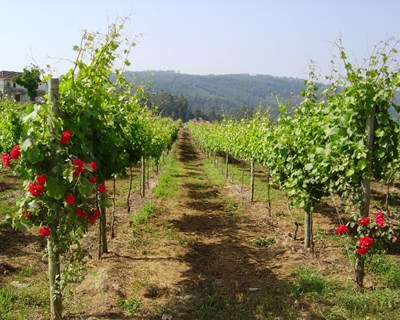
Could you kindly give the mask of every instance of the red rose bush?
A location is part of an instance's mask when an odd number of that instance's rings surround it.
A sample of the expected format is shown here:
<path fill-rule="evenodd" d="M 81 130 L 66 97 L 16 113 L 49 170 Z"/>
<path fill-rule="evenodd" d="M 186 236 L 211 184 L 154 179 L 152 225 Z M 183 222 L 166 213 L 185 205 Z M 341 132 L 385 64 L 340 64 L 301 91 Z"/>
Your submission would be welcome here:
<path fill-rule="evenodd" d="M 367 216 L 363 217 L 353 214 L 352 218 L 346 225 L 340 224 L 336 229 L 336 233 L 342 236 L 347 235 L 351 238 L 349 249 L 356 256 L 354 269 L 355 273 L 355 281 L 359 287 L 363 287 L 363 281 L 365 273 L 364 264 L 366 256 L 375 253 L 381 253 L 386 251 L 391 243 L 397 242 L 400 231 L 399 225 L 396 220 L 391 218 L 386 214 L 379 210 L 375 214 L 374 220 Z"/>
<path fill-rule="evenodd" d="M 96 193 L 105 191 L 105 184 L 97 185 L 97 177 L 98 167 L 96 162 L 89 158 L 86 163 L 84 157 L 73 156 L 76 151 L 81 154 L 83 150 L 74 150 L 74 136 L 70 130 L 63 130 L 61 120 L 55 117 L 50 105 L 35 106 L 35 111 L 24 119 L 25 130 L 21 135 L 21 143 L 15 144 L 10 151 L 1 155 L 1 164 L 12 171 L 24 181 L 25 196 L 19 200 L 20 211 L 8 219 L 17 229 L 24 230 L 33 226 L 39 227 L 39 234 L 45 237 L 58 237 L 64 241 L 62 247 L 66 248 L 85 232 L 90 224 L 95 222 L 101 214 L 97 214 Z M 50 120 L 52 126 L 48 126 Z"/>
<path fill-rule="evenodd" d="M 357 254 L 363 256 L 370 252 L 384 251 L 390 243 L 396 242 L 400 231 L 395 219 L 389 219 L 382 211 L 378 210 L 375 215 L 375 219 L 371 219 L 370 217 L 360 217 L 354 214 L 351 220 L 346 225 L 340 224 L 335 230 L 338 235 L 350 235 L 355 242 L 355 246 L 351 250 Z M 390 224 L 386 222 L 390 220 Z"/>

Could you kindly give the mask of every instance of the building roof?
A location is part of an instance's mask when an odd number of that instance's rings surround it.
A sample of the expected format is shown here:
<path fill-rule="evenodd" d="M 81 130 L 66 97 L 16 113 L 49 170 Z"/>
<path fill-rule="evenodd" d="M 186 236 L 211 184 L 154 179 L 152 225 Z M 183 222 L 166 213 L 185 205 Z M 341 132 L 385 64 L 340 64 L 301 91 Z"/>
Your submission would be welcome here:
<path fill-rule="evenodd" d="M 0 79 L 6 80 L 10 80 L 15 76 L 21 75 L 23 73 L 19 72 L 11 71 L 0 70 Z"/>

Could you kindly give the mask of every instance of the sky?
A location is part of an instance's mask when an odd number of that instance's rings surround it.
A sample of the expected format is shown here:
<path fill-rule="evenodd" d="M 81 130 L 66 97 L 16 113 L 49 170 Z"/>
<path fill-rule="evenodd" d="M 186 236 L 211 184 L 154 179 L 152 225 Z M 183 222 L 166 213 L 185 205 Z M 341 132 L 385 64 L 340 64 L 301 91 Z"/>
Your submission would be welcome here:
<path fill-rule="evenodd" d="M 329 74 L 331 67 L 330 62 L 338 53 L 334 43 L 341 40 L 349 56 L 359 64 L 372 53 L 375 44 L 393 37 L 400 40 L 400 1 L 396 0 L 78 0 L 0 0 L 1 24 L 0 70 L 19 71 L 33 63 L 43 68 L 49 64 L 57 77 L 70 69 L 77 54 L 71 48 L 80 42 L 83 30 L 105 32 L 108 25 L 116 21 L 116 17 L 130 17 L 123 32 L 134 39 L 137 44 L 132 51 L 130 57 L 132 71 L 153 70 L 171 70 L 182 73 L 195 74 L 265 74 L 284 77 L 307 78 L 310 68 L 310 61 L 314 61 L 321 75 Z"/>

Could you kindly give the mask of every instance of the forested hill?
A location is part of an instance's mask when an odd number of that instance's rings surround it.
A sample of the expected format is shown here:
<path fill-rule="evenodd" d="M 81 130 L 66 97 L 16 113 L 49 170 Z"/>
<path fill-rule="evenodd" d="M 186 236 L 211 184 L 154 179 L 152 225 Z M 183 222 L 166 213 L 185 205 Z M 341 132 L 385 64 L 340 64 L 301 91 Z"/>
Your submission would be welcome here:
<path fill-rule="evenodd" d="M 193 110 L 199 109 L 205 112 L 214 111 L 220 113 L 229 113 L 243 106 L 256 108 L 260 105 L 264 107 L 268 106 L 275 107 L 277 104 L 276 96 L 285 101 L 297 102 L 299 99 L 299 94 L 304 88 L 304 80 L 292 78 L 277 77 L 266 75 L 233 74 L 221 75 L 192 75 L 179 73 L 172 71 L 144 71 L 140 72 L 126 72 L 126 77 L 128 81 L 132 79 L 135 84 L 142 84 L 151 83 L 151 90 L 156 93 L 162 90 L 166 91 L 174 95 L 183 95 L 188 101 L 190 108 Z"/>

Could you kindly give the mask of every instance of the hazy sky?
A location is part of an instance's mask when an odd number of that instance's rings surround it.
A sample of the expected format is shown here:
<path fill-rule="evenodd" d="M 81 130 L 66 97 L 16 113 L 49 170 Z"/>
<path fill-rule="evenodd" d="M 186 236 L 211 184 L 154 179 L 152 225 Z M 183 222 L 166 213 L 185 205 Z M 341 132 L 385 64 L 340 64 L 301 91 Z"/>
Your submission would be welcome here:
<path fill-rule="evenodd" d="M 310 59 L 318 62 L 323 74 L 329 73 L 329 63 L 336 52 L 332 43 L 341 38 L 345 47 L 351 56 L 361 62 L 367 56 L 377 42 L 393 37 L 400 39 L 400 1 L 396 0 L 78 0 L 0 0 L 1 24 L 0 70 L 20 70 L 34 61 L 42 67 L 49 63 L 56 72 L 56 76 L 63 73 L 72 65 L 52 58 L 74 59 L 76 54 L 71 47 L 79 42 L 83 28 L 92 31 L 105 31 L 109 23 L 114 22 L 117 16 L 131 16 L 125 31 L 133 37 L 141 34 L 130 57 L 132 63 L 129 70 L 174 70 L 182 73 L 205 74 L 248 73 L 307 78 Z"/>

